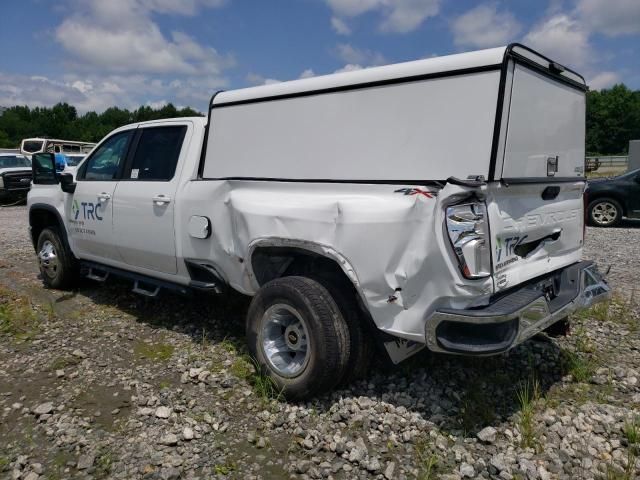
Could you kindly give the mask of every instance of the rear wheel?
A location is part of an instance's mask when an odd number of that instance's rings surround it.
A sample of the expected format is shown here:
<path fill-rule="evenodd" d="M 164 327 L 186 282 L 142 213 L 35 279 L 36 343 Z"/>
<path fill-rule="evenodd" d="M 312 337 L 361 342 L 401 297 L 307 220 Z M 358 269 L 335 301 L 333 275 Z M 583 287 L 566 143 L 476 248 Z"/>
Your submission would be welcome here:
<path fill-rule="evenodd" d="M 261 368 L 275 383 L 289 399 L 303 399 L 331 390 L 343 377 L 348 362 L 350 343 L 348 326 L 338 306 L 327 289 L 317 282 L 309 278 L 293 276 L 276 279 L 264 285 L 252 300 L 247 317 L 247 338 L 249 350 Z"/>
<path fill-rule="evenodd" d="M 588 207 L 589 224 L 600 227 L 611 227 L 616 225 L 621 221 L 623 212 L 621 204 L 612 198 L 602 198 L 592 201 Z"/>
<path fill-rule="evenodd" d="M 49 227 L 42 230 L 38 238 L 37 246 L 39 267 L 44 284 L 49 288 L 62 289 L 67 289 L 72 287 L 78 275 L 78 268 L 77 263 L 72 254 L 65 246 L 58 228 L 54 227 Z"/>

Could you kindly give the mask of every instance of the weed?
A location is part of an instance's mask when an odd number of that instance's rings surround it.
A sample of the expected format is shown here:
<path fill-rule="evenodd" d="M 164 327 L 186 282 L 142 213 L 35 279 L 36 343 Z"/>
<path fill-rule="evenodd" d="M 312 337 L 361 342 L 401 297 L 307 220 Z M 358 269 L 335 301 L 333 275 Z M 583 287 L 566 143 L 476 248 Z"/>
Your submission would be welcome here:
<path fill-rule="evenodd" d="M 175 348 L 169 344 L 152 344 L 140 341 L 134 345 L 134 353 L 139 357 L 155 361 L 168 361 L 172 356 Z"/>
<path fill-rule="evenodd" d="M 81 360 L 76 357 L 65 356 L 67 357 L 58 357 L 54 359 L 50 366 L 50 371 L 60 370 L 69 367 L 77 365 Z"/>
<path fill-rule="evenodd" d="M 586 382 L 591 379 L 597 367 L 597 361 L 591 356 L 584 356 L 576 352 L 564 350 L 561 356 L 561 361 L 563 364 L 563 370 L 564 370 L 571 374 L 576 382 Z"/>
<path fill-rule="evenodd" d="M 233 462 L 227 462 L 223 464 L 216 464 L 214 467 L 214 472 L 218 475 L 223 475 L 225 476 L 231 474 L 232 472 L 236 470 L 236 464 Z"/>
<path fill-rule="evenodd" d="M 539 382 L 535 376 L 532 380 L 520 385 L 517 390 L 516 393 L 521 409 L 520 414 L 519 427 L 521 435 L 521 446 L 524 448 L 529 448 L 538 449 L 538 442 L 535 430 L 534 421 L 534 411 L 535 403 L 540 397 L 540 387 Z"/>
<path fill-rule="evenodd" d="M 113 459 L 111 453 L 106 451 L 102 451 L 96 458 L 95 465 L 95 474 L 96 478 L 108 478 L 111 472 L 113 464 Z"/>
<path fill-rule="evenodd" d="M 237 348 L 235 344 L 232 341 L 225 337 L 219 344 L 221 348 L 227 352 L 232 354 L 236 354 L 237 352 Z"/>
<path fill-rule="evenodd" d="M 15 295 L 8 290 L 0 287 L 0 335 L 6 335 L 21 340 L 28 340 L 34 336 L 38 331 L 40 327 L 40 323 L 28 298 Z"/>
<path fill-rule="evenodd" d="M 426 440 L 422 440 L 417 442 L 415 449 L 416 461 L 417 461 L 419 473 L 417 478 L 420 480 L 432 480 L 438 472 L 439 466 L 438 462 L 439 460 L 437 455 L 430 447 Z"/>
<path fill-rule="evenodd" d="M 0 459 L 0 472 L 7 470 L 10 463 L 10 461 L 7 457 L 1 456 Z"/>
<path fill-rule="evenodd" d="M 159 387 L 162 391 L 162 389 L 167 389 L 171 387 L 171 383 L 167 381 L 162 381 L 159 383 Z"/>
<path fill-rule="evenodd" d="M 256 394 L 265 401 L 272 400 L 279 401 L 282 397 L 282 390 L 280 390 L 274 380 L 263 372 L 256 360 L 246 355 L 237 358 L 231 366 L 230 370 L 232 374 L 238 378 L 245 380 L 251 384 Z"/>
<path fill-rule="evenodd" d="M 636 446 L 640 447 L 640 417 L 636 417 L 630 421 L 625 422 L 623 429 L 623 433 L 628 442 L 632 446 Z"/>

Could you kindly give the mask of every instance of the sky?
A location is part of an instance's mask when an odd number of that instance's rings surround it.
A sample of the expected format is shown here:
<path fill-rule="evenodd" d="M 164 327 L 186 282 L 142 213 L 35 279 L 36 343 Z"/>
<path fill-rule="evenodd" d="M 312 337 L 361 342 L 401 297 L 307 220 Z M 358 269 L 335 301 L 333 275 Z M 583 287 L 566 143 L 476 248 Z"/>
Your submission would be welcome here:
<path fill-rule="evenodd" d="M 501 1 L 437 0 L 0 0 L 0 106 L 24 105 L 49 106 L 62 101 L 75 105 L 81 113 L 116 106 L 134 109 L 143 104 L 158 107 L 169 102 L 206 111 L 208 100 L 216 90 L 225 90 L 449 54 L 521 42 L 582 73 L 592 89 L 606 88 L 621 82 L 634 89 L 640 89 L 640 0 L 523 0 Z"/>

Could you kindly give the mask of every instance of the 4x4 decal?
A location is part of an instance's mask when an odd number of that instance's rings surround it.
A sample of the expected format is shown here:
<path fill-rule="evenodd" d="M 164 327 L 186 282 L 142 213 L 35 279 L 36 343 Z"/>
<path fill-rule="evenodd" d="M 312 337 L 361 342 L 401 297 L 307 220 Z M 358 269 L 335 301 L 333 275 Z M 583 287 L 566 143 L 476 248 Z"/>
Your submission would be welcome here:
<path fill-rule="evenodd" d="M 406 196 L 422 195 L 423 196 L 427 198 L 433 198 L 435 194 L 431 192 L 417 188 L 404 188 L 396 190 L 395 189 L 394 193 L 402 193 Z"/>

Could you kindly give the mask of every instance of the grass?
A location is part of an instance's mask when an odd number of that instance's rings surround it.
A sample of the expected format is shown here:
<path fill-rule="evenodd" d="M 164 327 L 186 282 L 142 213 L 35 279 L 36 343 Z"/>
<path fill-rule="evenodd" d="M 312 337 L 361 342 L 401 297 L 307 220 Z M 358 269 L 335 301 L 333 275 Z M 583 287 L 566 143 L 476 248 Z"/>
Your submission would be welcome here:
<path fill-rule="evenodd" d="M 103 451 L 97 455 L 95 462 L 95 478 L 109 478 L 113 465 L 113 458 L 111 452 Z"/>
<path fill-rule="evenodd" d="M 415 454 L 418 470 L 417 480 L 433 480 L 440 472 L 439 463 L 439 459 L 436 453 L 432 449 L 426 439 L 422 439 L 416 443 Z"/>
<path fill-rule="evenodd" d="M 485 388 L 483 388 L 480 381 L 473 379 L 468 387 L 464 392 L 461 402 L 460 414 L 457 420 L 466 437 L 472 431 L 493 423 L 495 419 L 495 407 Z"/>
<path fill-rule="evenodd" d="M 612 323 L 626 327 L 632 332 L 636 332 L 640 326 L 638 322 L 631 313 L 636 305 L 636 293 L 634 289 L 628 299 L 620 295 L 615 295 L 607 301 L 597 303 L 589 309 L 577 313 L 574 317 L 579 320 L 583 320 L 591 318 L 601 323 Z"/>
<path fill-rule="evenodd" d="M 629 421 L 625 422 L 623 429 L 623 433 L 624 437 L 628 442 L 630 446 L 636 447 L 640 447 L 640 416 L 639 416 Z"/>
<path fill-rule="evenodd" d="M 171 358 L 174 352 L 174 347 L 169 344 L 161 344 L 163 343 L 153 344 L 140 341 L 134 345 L 134 352 L 136 356 L 154 361 L 161 361 L 166 362 Z"/>
<path fill-rule="evenodd" d="M 540 397 L 540 385 L 538 379 L 534 377 L 529 381 L 520 385 L 517 389 L 516 394 L 520 407 L 520 411 L 519 428 L 521 436 L 521 446 L 524 448 L 532 448 L 537 451 L 539 447 L 534 421 L 535 403 Z"/>
<path fill-rule="evenodd" d="M 283 396 L 283 391 L 277 385 L 274 380 L 263 372 L 256 360 L 246 355 L 242 355 L 235 359 L 230 368 L 230 372 L 238 378 L 245 380 L 251 384 L 256 395 L 266 402 L 272 400 L 280 401 Z"/>
<path fill-rule="evenodd" d="M 0 336 L 8 336 L 20 340 L 28 340 L 34 337 L 40 329 L 40 322 L 28 298 L 19 296 L 4 288 L 0 287 Z"/>
<path fill-rule="evenodd" d="M 74 366 L 80 363 L 80 359 L 76 357 L 66 356 L 65 357 L 59 356 L 61 357 L 56 357 L 53 361 L 50 366 L 50 370 L 53 371 L 58 370 L 62 370 L 68 367 Z"/>
<path fill-rule="evenodd" d="M 592 357 L 583 355 L 578 352 L 563 350 L 562 353 L 561 361 L 564 365 L 564 370 L 571 374 L 573 378 L 576 382 L 588 382 L 594 374 L 597 368 L 598 362 Z"/>
<path fill-rule="evenodd" d="M 7 457 L 1 456 L 0 457 L 0 472 L 7 470 L 10 463 L 10 461 Z"/>
<path fill-rule="evenodd" d="M 227 462 L 223 464 L 216 464 L 214 467 L 214 472 L 218 475 L 223 475 L 225 476 L 230 474 L 236 470 L 236 464 L 233 462 Z"/>

